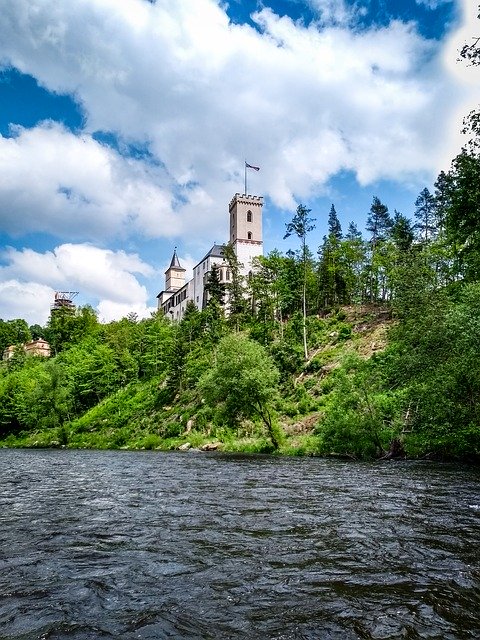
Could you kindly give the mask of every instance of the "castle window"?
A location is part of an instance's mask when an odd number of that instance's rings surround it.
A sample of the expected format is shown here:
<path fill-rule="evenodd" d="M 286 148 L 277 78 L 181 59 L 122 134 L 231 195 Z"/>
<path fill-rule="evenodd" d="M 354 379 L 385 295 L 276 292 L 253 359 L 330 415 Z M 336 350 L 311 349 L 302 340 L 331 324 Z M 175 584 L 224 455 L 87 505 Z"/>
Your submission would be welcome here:
<path fill-rule="evenodd" d="M 252 222 L 252 212 L 249 210 L 247 213 L 247 222 Z"/>
<path fill-rule="evenodd" d="M 252 238 L 252 232 L 249 231 L 247 234 L 248 241 L 249 240 L 253 239 Z"/>
<path fill-rule="evenodd" d="M 230 269 L 227 269 L 226 272 L 226 280 L 229 281 L 230 281 L 231 278 L 231 274 Z"/>

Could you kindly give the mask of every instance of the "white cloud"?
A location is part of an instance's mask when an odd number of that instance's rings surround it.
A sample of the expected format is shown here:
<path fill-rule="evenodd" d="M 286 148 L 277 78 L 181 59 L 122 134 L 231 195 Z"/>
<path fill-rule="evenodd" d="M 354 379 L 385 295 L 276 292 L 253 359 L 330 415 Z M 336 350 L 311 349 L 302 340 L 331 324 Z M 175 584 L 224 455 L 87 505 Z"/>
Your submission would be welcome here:
<path fill-rule="evenodd" d="M 135 232 L 149 236 L 172 236 L 182 228 L 173 211 L 168 191 L 161 185 L 167 181 L 158 169 L 136 160 L 121 157 L 117 152 L 99 143 L 87 134 L 75 135 L 57 124 L 48 122 L 31 129 L 16 128 L 15 137 L 7 138 L 0 137 L 0 219 L 3 230 L 14 235 L 35 231 L 46 232 L 65 238 L 91 239 Z"/>
<path fill-rule="evenodd" d="M 334 25 L 339 25 L 346 26 L 353 22 L 359 14 L 364 15 L 368 10 L 364 7 L 360 7 L 356 4 L 350 4 L 343 0 L 309 0 L 309 3 L 313 10 L 317 12 L 323 24 Z"/>
<path fill-rule="evenodd" d="M 50 251 L 43 253 L 36 252 L 30 249 L 18 250 L 9 247 L 1 256 L 6 266 L 0 267 L 0 279 L 4 281 L 0 289 L 0 307 L 8 312 L 4 319 L 19 317 L 28 318 L 31 323 L 43 324 L 47 321 L 55 290 L 76 290 L 80 292 L 80 299 L 91 304 L 98 309 L 100 319 L 107 321 L 124 317 L 129 311 L 134 311 L 141 317 L 148 316 L 152 310 L 148 305 L 148 292 L 135 276 L 151 276 L 156 275 L 153 269 L 136 255 L 118 251 L 105 250 L 86 244 L 63 244 Z"/>
<path fill-rule="evenodd" d="M 430 9 L 434 10 L 438 8 L 439 6 L 453 2 L 455 0 L 415 0 L 418 5 L 423 5 Z"/>
<path fill-rule="evenodd" d="M 252 16 L 258 28 L 230 23 L 222 4 L 213 0 L 157 0 L 154 4 L 141 0 L 3 0 L 0 16 L 0 60 L 34 76 L 47 90 L 73 94 L 86 115 L 82 132 L 73 133 L 49 121 L 30 129 L 15 128 L 13 137 L 0 138 L 0 226 L 11 237 L 39 231 L 59 237 L 57 248 L 43 253 L 28 249 L 6 249 L 0 269 L 0 304 L 3 318 L 21 317 L 44 325 L 56 290 L 78 290 L 106 322 L 135 310 L 141 317 L 150 314 L 149 295 L 143 283 L 149 279 L 160 289 L 164 272 L 156 273 L 136 254 L 105 249 L 115 241 L 139 237 L 181 239 L 197 259 L 212 242 L 227 239 L 228 203 L 233 193 L 243 190 L 243 159 L 260 166 L 262 171 L 249 173 L 249 192 L 268 195 L 277 206 L 293 209 L 297 202 L 328 191 L 328 179 L 346 169 L 354 172 L 362 186 L 386 177 L 408 184 L 433 178 L 440 168 L 445 168 L 461 146 L 461 118 L 479 102 L 479 70 L 455 62 L 462 44 L 480 31 L 474 4 L 463 0 L 464 24 L 445 44 L 423 39 L 413 23 L 394 21 L 387 26 L 353 29 L 359 9 L 342 0 L 309 0 L 320 19 L 307 26 L 263 8 Z M 98 130 L 113 133 L 120 141 L 120 152 L 96 141 L 91 135 Z M 151 158 L 131 158 L 123 150 L 132 142 L 148 146 Z M 182 264 L 189 270 L 197 260 L 187 255 Z"/>
<path fill-rule="evenodd" d="M 19 318 L 25 319 L 29 325 L 34 324 L 39 324 L 44 325 L 48 316 L 54 296 L 54 290 L 50 287 L 34 281 L 19 281 L 15 279 L 0 280 L 0 308 L 2 308 L 2 319 L 7 320 Z"/>
<path fill-rule="evenodd" d="M 451 78 L 438 62 L 434 43 L 425 41 L 411 24 L 393 22 L 385 27 L 359 31 L 348 30 L 349 9 L 342 0 L 312 0 L 324 17 L 323 26 L 298 24 L 265 8 L 253 16 L 261 32 L 246 25 L 230 24 L 224 9 L 212 0 L 197 0 L 193 3 L 159 0 L 153 4 L 140 0 L 77 0 L 66 3 L 49 0 L 4 0 L 0 20 L 0 57 L 35 77 L 50 90 L 74 93 L 85 109 L 85 134 L 76 141 L 69 140 L 71 155 L 82 159 L 84 171 L 74 183 L 70 203 L 63 193 L 50 197 L 59 180 L 59 159 L 50 161 L 47 177 L 39 169 L 43 160 L 40 150 L 54 137 L 66 146 L 68 135 L 44 127 L 35 134 L 34 176 L 39 178 L 19 199 L 18 210 L 27 212 L 38 194 L 40 217 L 67 228 L 65 210 L 79 213 L 72 232 L 110 234 L 114 227 L 142 228 L 148 235 L 183 235 L 189 240 L 212 237 L 225 218 L 225 202 L 243 186 L 243 158 L 262 165 L 261 188 L 278 206 L 293 207 L 295 200 L 319 193 L 331 176 L 342 169 L 354 171 L 363 184 L 385 177 L 408 181 L 419 174 L 432 176 L 437 169 L 436 158 L 445 153 L 455 154 L 456 136 L 437 135 L 472 90 Z M 147 141 L 153 154 L 165 165 L 170 182 L 162 172 L 125 159 L 93 142 L 86 133 L 99 129 L 116 132 L 127 140 Z M 9 157 L 20 154 L 11 180 L 16 193 L 19 186 L 18 173 L 25 159 L 18 147 Z M 30 134 L 23 132 L 11 145 L 21 146 Z M 44 222 L 31 221 L 36 229 Z M 73 161 L 70 174 L 79 166 Z"/>

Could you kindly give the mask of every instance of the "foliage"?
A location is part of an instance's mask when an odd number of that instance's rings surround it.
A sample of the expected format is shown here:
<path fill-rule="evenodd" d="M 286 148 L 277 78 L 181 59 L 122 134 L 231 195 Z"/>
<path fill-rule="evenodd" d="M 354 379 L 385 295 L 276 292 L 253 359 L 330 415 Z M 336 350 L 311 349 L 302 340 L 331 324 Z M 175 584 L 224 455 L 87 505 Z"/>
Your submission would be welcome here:
<path fill-rule="evenodd" d="M 20 345 L 31 340 L 32 335 L 30 330 L 26 321 L 21 319 L 8 320 L 6 321 L 0 319 L 0 356 L 7 347 L 13 345 Z"/>
<path fill-rule="evenodd" d="M 412 207 L 412 219 L 396 210 L 391 219 L 387 206 L 374 197 L 367 225 L 367 241 L 352 222 L 344 235 L 334 204 L 328 214 L 328 229 L 315 259 L 305 241 L 315 222 L 301 204 L 285 233 L 299 237 L 301 247 L 284 255 L 277 251 L 257 259 L 246 279 L 232 247 L 224 248 L 229 274 L 226 286 L 214 266 L 207 285 L 208 303 L 201 312 L 190 302 L 181 321 L 175 323 L 158 312 L 141 321 L 133 313 L 117 322 L 100 325 L 91 307 L 53 312 L 46 327 L 29 326 L 23 319 L 0 321 L 0 346 L 19 345 L 13 357 L 0 365 L 0 437 L 5 446 L 47 446 L 172 449 L 186 442 L 195 447 L 214 440 L 223 450 L 338 455 L 356 459 L 405 455 L 480 459 L 480 234 L 478 222 L 480 207 L 480 161 L 476 152 L 463 150 L 452 162 L 450 170 L 439 174 L 432 193 L 425 187 Z M 52 343 L 52 358 L 29 357 L 20 345 L 39 334 Z M 394 317 L 387 344 L 380 328 Z"/>
<path fill-rule="evenodd" d="M 273 402 L 276 394 L 279 377 L 278 371 L 263 347 L 240 334 L 232 334 L 222 338 L 218 346 L 214 364 L 202 377 L 199 382 L 199 389 L 208 405 L 221 407 L 223 417 L 228 424 L 236 424 L 242 418 L 259 418 L 263 423 L 274 447 L 278 448 L 280 443 L 279 430 L 275 422 L 275 413 L 273 407 Z"/>
<path fill-rule="evenodd" d="M 307 307 L 307 277 L 308 251 L 306 243 L 307 234 L 315 228 L 314 223 L 316 219 L 307 217 L 311 210 L 307 209 L 304 205 L 299 205 L 291 222 L 286 225 L 286 232 L 284 240 L 292 235 L 296 235 L 300 239 L 301 247 L 301 259 L 303 270 L 302 295 L 303 327 L 303 339 L 305 360 L 308 360 L 307 333 L 306 327 Z"/>

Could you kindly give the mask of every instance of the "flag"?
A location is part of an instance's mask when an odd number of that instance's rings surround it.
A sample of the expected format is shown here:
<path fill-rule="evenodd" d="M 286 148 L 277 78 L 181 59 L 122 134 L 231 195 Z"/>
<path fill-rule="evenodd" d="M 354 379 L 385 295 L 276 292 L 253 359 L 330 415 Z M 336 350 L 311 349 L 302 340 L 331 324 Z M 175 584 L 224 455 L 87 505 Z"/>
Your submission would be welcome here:
<path fill-rule="evenodd" d="M 248 168 L 252 169 L 256 171 L 259 171 L 260 169 L 260 167 L 253 166 L 249 164 L 246 161 L 245 164 L 246 168 Z"/>

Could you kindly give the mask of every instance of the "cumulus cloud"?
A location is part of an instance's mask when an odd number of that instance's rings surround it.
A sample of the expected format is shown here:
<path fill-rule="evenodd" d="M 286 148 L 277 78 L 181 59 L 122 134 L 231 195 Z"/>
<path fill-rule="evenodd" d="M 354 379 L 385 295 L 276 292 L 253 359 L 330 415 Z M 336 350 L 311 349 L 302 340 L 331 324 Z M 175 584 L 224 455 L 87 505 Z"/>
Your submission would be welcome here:
<path fill-rule="evenodd" d="M 413 22 L 392 21 L 389 25 L 354 28 L 360 6 L 341 0 L 309 0 L 318 18 L 308 25 L 278 15 L 265 5 L 251 17 L 256 26 L 231 23 L 221 1 L 133 0 L 3 0 L 0 16 L 0 62 L 34 76 L 48 91 L 73 95 L 84 113 L 83 130 L 74 133 L 50 121 L 27 130 L 12 123 L 12 135 L 0 138 L 0 226 L 5 233 L 22 238 L 26 233 L 43 232 L 59 238 L 59 246 L 48 252 L 7 249 L 0 269 L 2 314 L 44 323 L 55 289 L 76 289 L 97 308 L 102 319 L 109 320 L 135 310 L 141 317 L 150 311 L 144 281 L 155 274 L 137 255 L 101 248 L 130 238 L 182 238 L 184 249 L 197 256 L 211 240 L 224 241 L 228 230 L 228 203 L 233 193 L 243 190 L 243 159 L 262 168 L 249 176 L 250 193 L 264 193 L 277 207 L 293 209 L 298 202 L 328 191 L 329 180 L 341 171 L 352 171 L 363 186 L 385 178 L 407 183 L 431 180 L 458 151 L 461 118 L 480 101 L 477 71 L 454 64 L 462 43 L 478 25 L 472 2 L 464 0 L 465 26 L 448 44 L 423 39 Z M 132 157 L 127 151 L 132 143 L 148 150 L 148 155 Z M 98 141 L 112 136 L 120 143 L 114 148 Z"/>
<path fill-rule="evenodd" d="M 54 290 L 50 287 L 34 281 L 21 281 L 14 279 L 0 280 L 0 308 L 2 308 L 2 319 L 7 320 L 19 318 L 25 319 L 29 325 L 36 324 L 44 325 L 48 316 L 54 297 Z"/>
<path fill-rule="evenodd" d="M 0 267 L 0 277 L 3 282 L 0 288 L 0 308 L 9 310 L 9 317 L 25 317 L 32 323 L 44 324 L 47 319 L 55 290 L 78 290 L 81 294 L 81 298 L 96 307 L 102 320 L 107 321 L 120 318 L 133 310 L 141 317 L 148 316 L 153 309 L 148 306 L 148 294 L 145 286 L 140 283 L 137 276 L 150 276 L 155 275 L 153 268 L 141 260 L 137 255 L 102 249 L 86 244 L 63 244 L 50 251 L 40 253 L 30 249 L 17 250 L 12 248 L 7 248 L 1 257 L 6 266 Z"/>
<path fill-rule="evenodd" d="M 452 141 L 438 136 L 431 123 L 436 121 L 438 129 L 451 115 L 463 89 L 446 76 L 436 58 L 436 44 L 423 40 L 412 23 L 393 22 L 387 26 L 352 32 L 347 25 L 351 11 L 343 0 L 312 0 L 324 18 L 323 24 L 302 25 L 265 7 L 253 16 L 258 28 L 230 23 L 222 6 L 210 0 L 197 0 L 193 3 L 159 0 L 152 4 L 143 0 L 80 0 L 63 4 L 52 0 L 5 0 L 0 17 L 0 52 L 4 60 L 35 77 L 49 90 L 74 94 L 85 111 L 85 134 L 98 130 L 113 131 L 127 140 L 147 142 L 152 153 L 163 165 L 171 181 L 169 195 L 161 187 L 159 175 L 149 174 L 152 198 L 162 196 L 168 222 L 175 222 L 172 234 L 181 233 L 193 239 L 201 232 L 207 238 L 222 219 L 224 202 L 234 192 L 242 189 L 242 161 L 246 156 L 262 166 L 262 191 L 281 207 L 293 207 L 297 199 L 317 194 L 338 170 L 353 170 L 363 184 L 383 178 L 409 180 L 418 173 L 433 174 L 436 169 L 434 157 Z M 58 193 L 57 201 L 69 196 L 82 211 L 94 207 L 88 193 L 84 201 L 74 191 Z M 140 199 L 148 191 L 143 176 L 134 180 L 133 190 Z M 113 208 L 104 203 L 105 213 L 96 220 L 108 228 Z M 126 167 L 104 152 L 110 166 L 120 173 Z M 152 229 L 151 216 L 144 214 L 145 228 Z M 83 143 L 91 153 L 93 147 L 83 137 Z M 174 208 L 176 216 L 167 216 L 169 206 Z"/>
<path fill-rule="evenodd" d="M 453 2 L 453 0 L 415 0 L 418 5 L 422 5 L 428 8 L 433 10 L 437 9 L 441 5 Z"/>
<path fill-rule="evenodd" d="M 322 23 L 330 25 L 341 25 L 346 26 L 355 21 L 358 15 L 363 15 L 367 12 L 366 8 L 359 7 L 356 3 L 348 3 L 344 0 L 310 0 L 309 3 L 313 10 L 317 12 Z"/>
<path fill-rule="evenodd" d="M 149 236 L 174 235 L 180 231 L 180 223 L 173 210 L 168 190 L 161 187 L 166 178 L 157 168 L 140 161 L 120 156 L 116 151 L 101 144 L 87 134 L 76 135 L 50 121 L 31 129 L 15 128 L 13 137 L 5 138 L 0 136 L 0 220 L 3 230 L 13 235 L 28 232 L 46 232 L 64 238 L 92 239 L 135 232 Z"/>

